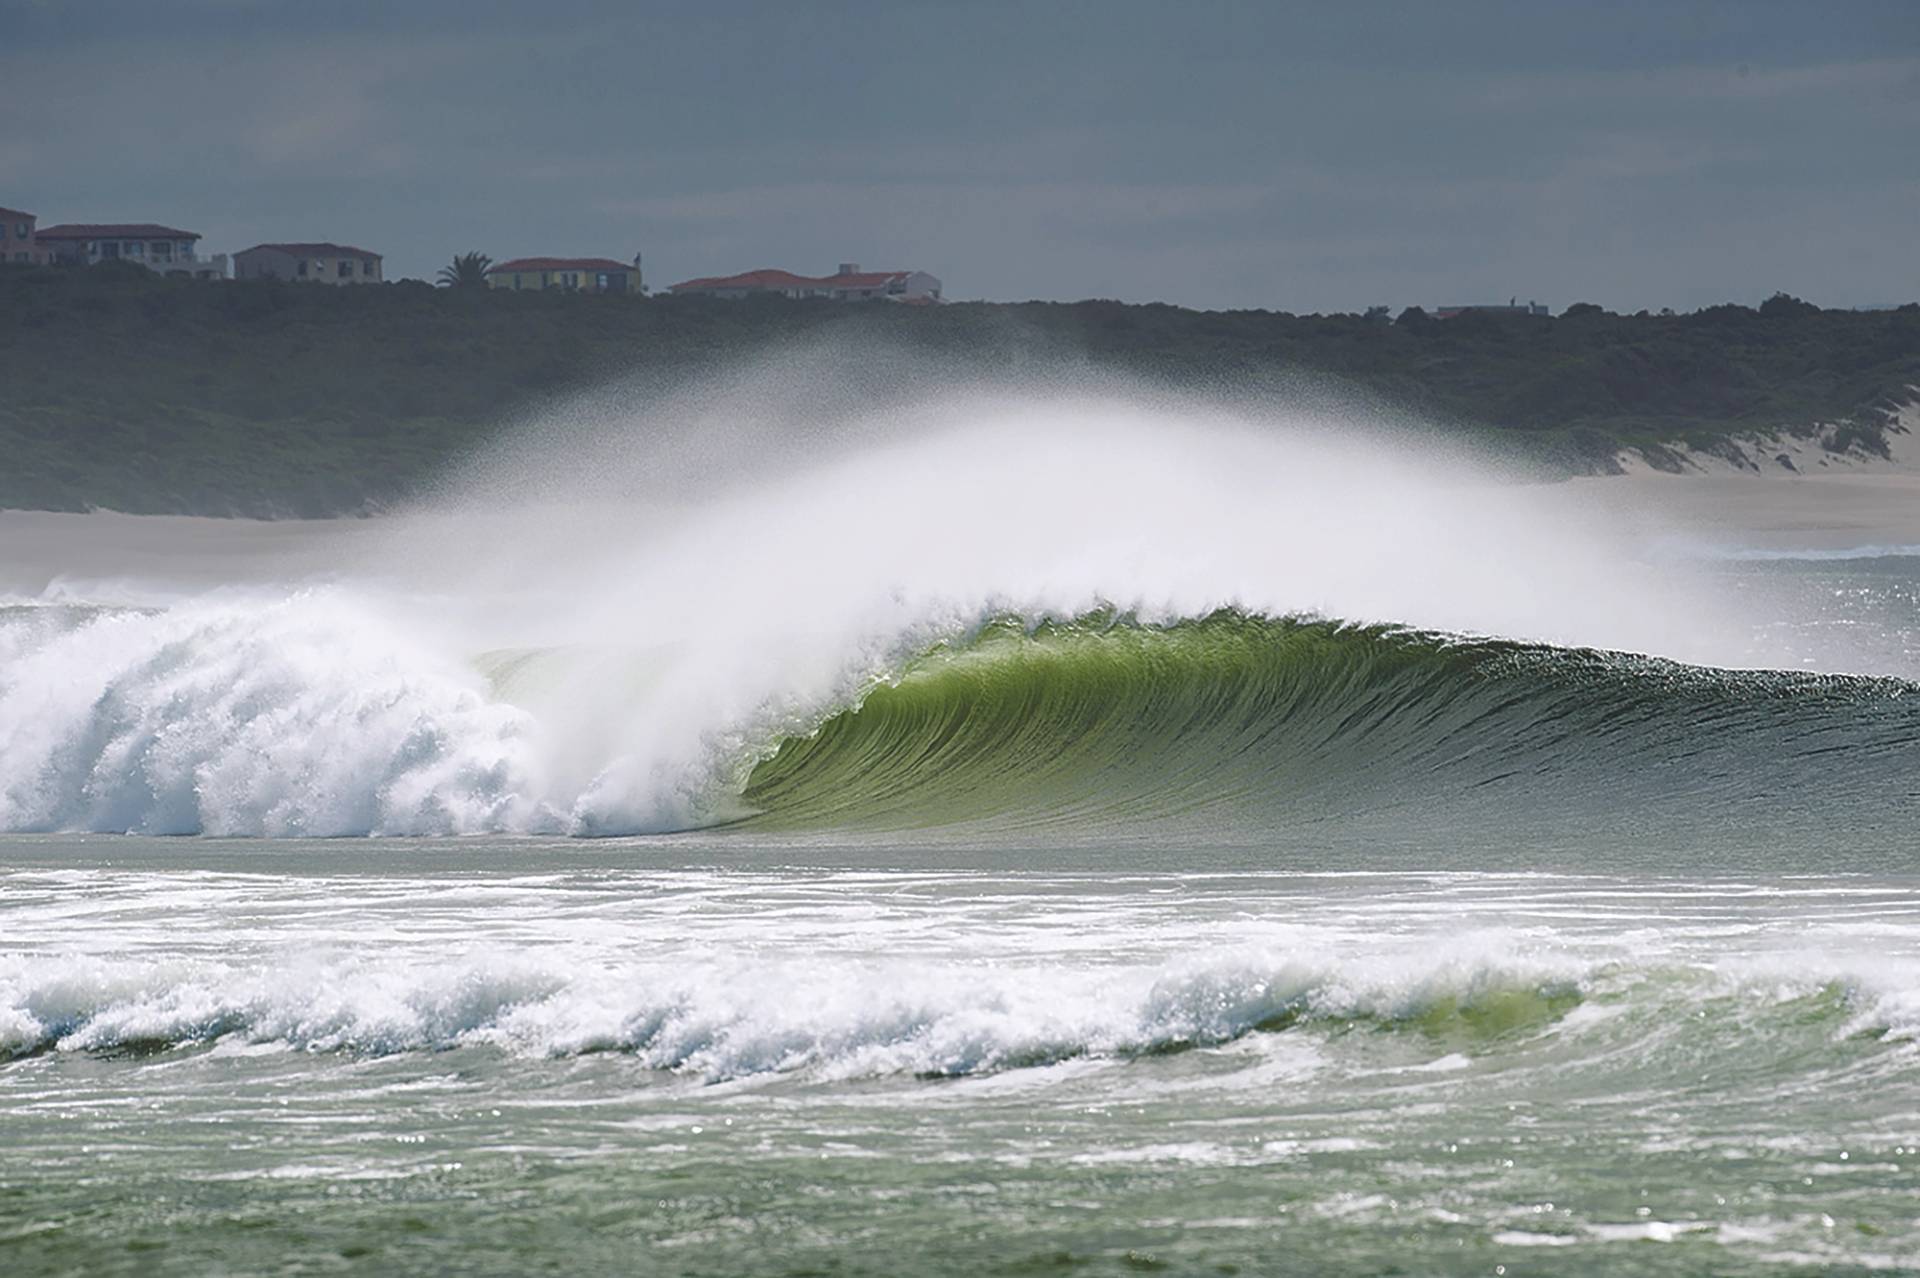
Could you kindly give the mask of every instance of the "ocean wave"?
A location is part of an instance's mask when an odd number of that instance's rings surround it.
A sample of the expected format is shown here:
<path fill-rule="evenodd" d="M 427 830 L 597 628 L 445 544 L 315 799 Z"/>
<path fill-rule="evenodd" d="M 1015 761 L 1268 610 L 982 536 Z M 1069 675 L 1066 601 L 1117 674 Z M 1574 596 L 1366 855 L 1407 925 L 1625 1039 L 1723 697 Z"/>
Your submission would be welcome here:
<path fill-rule="evenodd" d="M 1847 803 L 1878 804 L 1872 829 L 1894 830 L 1920 735 L 1920 700 L 1899 680 L 1702 669 L 1650 658 L 1231 611 L 1154 621 L 1109 611 L 936 621 L 867 643 L 810 697 L 747 692 L 703 710 L 682 705 L 674 654 L 538 649 L 453 659 L 340 592 L 317 591 L 259 604 L 227 601 L 152 612 L 16 608 L 0 624 L 0 829 L 276 836 L 500 832 L 616 834 L 732 823 L 759 830 L 1003 830 L 1111 837 L 1188 832 L 1233 843 L 1305 823 L 1361 824 L 1410 809 L 1536 838 L 1547 811 L 1615 833 L 1659 815 L 1676 828 L 1844 821 Z M 596 735 L 577 712 L 550 717 L 532 710 L 557 685 L 618 731 Z"/>
<path fill-rule="evenodd" d="M 0 965 L 0 1052 L 157 1050 L 232 1041 L 313 1051 L 381 1054 L 479 1045 L 524 1055 L 628 1054 L 650 1068 L 717 1080 L 769 1073 L 846 1077 L 896 1074 L 965 1075 L 1084 1057 L 1127 1057 L 1224 1044 L 1253 1033 L 1309 1024 L 1376 1024 L 1484 1036 L 1538 1028 L 1578 1002 L 1577 983 L 1567 969 L 1547 964 L 1475 961 L 1353 970 L 1296 956 L 1239 955 L 1202 962 L 1101 970 L 1013 967 L 982 969 L 849 961 L 741 961 L 691 969 L 684 965 L 558 965 L 512 955 L 431 964 L 320 960 L 256 966 L 67 958 L 10 958 Z"/>
<path fill-rule="evenodd" d="M 1454 814 L 1493 833 L 1588 818 L 1596 830 L 1642 827 L 1654 812 L 1678 824 L 1781 819 L 1789 797 L 1802 817 L 1855 800 L 1899 806 L 1920 733 L 1920 700 L 1899 680 L 1702 669 L 1656 659 L 1298 618 L 1268 618 L 1225 611 L 1163 625 L 1105 613 L 1058 621 L 1007 617 L 927 654 L 810 734 L 789 738 L 751 773 L 742 791 L 760 827 L 913 829 L 982 822 L 1033 830 L 1261 838 L 1302 823 L 1341 824 L 1416 807 L 1427 820 Z"/>
<path fill-rule="evenodd" d="M 479 675 L 440 658 L 340 593 L 321 591 L 263 603 L 223 602 L 166 611 L 55 607 L 10 609 L 0 629 L 0 829 L 243 835 L 419 834 L 560 827 L 562 819 L 544 808 L 534 724 L 524 712 L 492 698 Z"/>
<path fill-rule="evenodd" d="M 1123 1060 L 1229 1045 L 1252 1035 L 1385 1033 L 1439 1059 L 1612 1024 L 1628 1043 L 1643 1047 L 1706 1017 L 1773 1020 L 1774 1034 L 1811 1031 L 1823 1040 L 1911 1038 L 1920 1028 L 1912 991 L 1840 973 L 1642 969 L 1442 945 L 1437 951 L 1341 960 L 1308 954 L 1252 951 L 1108 969 L 771 958 L 688 964 L 559 963 L 515 953 L 431 961 L 295 958 L 255 963 L 16 956 L 0 961 L 0 1055 L 18 1058 L 46 1052 L 150 1052 L 242 1044 L 311 1052 L 373 1055 L 472 1048 L 538 1058 L 620 1052 L 647 1068 L 712 1081 L 768 1075 L 829 1079 L 899 1075 L 968 1076 L 1085 1058 Z"/>

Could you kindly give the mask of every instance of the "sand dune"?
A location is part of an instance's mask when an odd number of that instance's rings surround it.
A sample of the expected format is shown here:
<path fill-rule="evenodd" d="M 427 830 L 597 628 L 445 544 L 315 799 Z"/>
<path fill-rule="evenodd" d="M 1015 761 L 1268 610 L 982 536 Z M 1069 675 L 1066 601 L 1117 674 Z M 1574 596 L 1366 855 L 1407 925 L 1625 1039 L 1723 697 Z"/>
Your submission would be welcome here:
<path fill-rule="evenodd" d="M 1890 438 L 1892 457 L 1888 459 L 1829 454 L 1814 440 L 1781 436 L 1751 442 L 1756 467 L 1744 468 L 1708 454 L 1686 453 L 1688 469 L 1678 474 L 1656 470 L 1637 457 L 1623 457 L 1627 475 L 1577 479 L 1568 485 L 1584 506 L 1645 526 L 1663 525 L 1728 548 L 1827 551 L 1920 546 L 1920 405 L 1909 405 Z"/>

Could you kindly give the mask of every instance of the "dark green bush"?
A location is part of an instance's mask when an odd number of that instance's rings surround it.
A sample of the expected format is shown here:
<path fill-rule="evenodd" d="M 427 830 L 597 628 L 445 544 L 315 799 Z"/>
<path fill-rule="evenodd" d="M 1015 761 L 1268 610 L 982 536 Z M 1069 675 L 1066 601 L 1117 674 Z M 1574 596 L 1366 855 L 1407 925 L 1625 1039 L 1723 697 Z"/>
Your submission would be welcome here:
<path fill-rule="evenodd" d="M 929 354 L 964 372 L 1042 374 L 1085 367 L 1121 371 L 1178 389 L 1234 391 L 1362 415 L 1400 411 L 1514 450 L 1559 473 L 1609 470 L 1622 444 L 1707 443 L 1746 431 L 1826 427 L 1829 447 L 1883 453 L 1889 414 L 1920 386 L 1920 308 L 1870 313 L 1825 311 L 1777 296 L 1756 310 L 1726 305 L 1683 316 L 1616 315 L 1578 304 L 1561 318 L 1483 314 L 1441 321 L 1411 307 L 1388 325 L 1357 315 L 1298 316 L 1268 311 L 1202 312 L 1110 302 L 951 305 L 935 308 L 590 296 L 437 288 L 414 282 L 344 289 L 267 281 L 216 283 L 164 279 L 125 264 L 94 269 L 0 268 L 0 506 L 251 514 L 337 514 L 397 501 L 526 410 L 572 392 L 610 385 L 661 386 L 814 338 L 858 349 Z M 877 359 L 863 374 L 883 383 L 894 363 Z"/>

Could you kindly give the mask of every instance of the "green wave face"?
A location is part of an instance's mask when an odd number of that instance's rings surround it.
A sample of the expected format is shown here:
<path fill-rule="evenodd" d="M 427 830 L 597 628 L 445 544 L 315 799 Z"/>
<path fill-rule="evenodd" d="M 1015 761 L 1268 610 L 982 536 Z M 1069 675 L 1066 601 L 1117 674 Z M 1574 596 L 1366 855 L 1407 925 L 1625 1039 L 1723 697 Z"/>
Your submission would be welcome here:
<path fill-rule="evenodd" d="M 1172 831 L 1225 843 L 1292 839 L 1400 841 L 1520 837 L 1537 844 L 1600 836 L 1698 846 L 1722 838 L 1753 840 L 1785 826 L 1850 824 L 1855 846 L 1866 850 L 1914 827 L 1920 703 L 1910 686 L 1888 680 L 1700 670 L 1651 659 L 1223 612 L 1198 620 L 1156 626 L 1103 614 L 1036 626 L 1001 620 L 967 641 L 940 647 L 808 736 L 789 739 L 753 770 L 743 791 L 757 828 L 907 830 L 1162 837 Z"/>

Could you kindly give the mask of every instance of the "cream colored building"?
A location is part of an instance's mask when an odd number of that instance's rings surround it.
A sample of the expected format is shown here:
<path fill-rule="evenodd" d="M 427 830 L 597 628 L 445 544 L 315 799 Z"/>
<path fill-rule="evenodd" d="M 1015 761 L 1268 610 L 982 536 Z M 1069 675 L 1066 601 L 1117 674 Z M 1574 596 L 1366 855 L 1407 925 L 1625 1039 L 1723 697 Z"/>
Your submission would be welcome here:
<path fill-rule="evenodd" d="M 93 265 L 109 261 L 131 262 L 162 275 L 206 279 L 225 279 L 229 260 L 225 254 L 203 255 L 197 249 L 200 234 L 156 224 L 65 224 L 36 230 L 33 240 L 48 261 Z"/>
<path fill-rule="evenodd" d="M 489 267 L 485 275 L 489 288 L 516 291 L 537 291 L 552 290 L 591 293 L 614 293 L 640 295 L 643 291 L 641 272 L 638 262 L 627 264 L 612 259 L 537 257 L 510 260 Z"/>
<path fill-rule="evenodd" d="M 275 279 L 336 285 L 352 285 L 382 282 L 382 255 L 350 246 L 326 242 L 262 244 L 234 254 L 234 278 L 239 279 Z"/>

